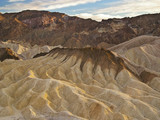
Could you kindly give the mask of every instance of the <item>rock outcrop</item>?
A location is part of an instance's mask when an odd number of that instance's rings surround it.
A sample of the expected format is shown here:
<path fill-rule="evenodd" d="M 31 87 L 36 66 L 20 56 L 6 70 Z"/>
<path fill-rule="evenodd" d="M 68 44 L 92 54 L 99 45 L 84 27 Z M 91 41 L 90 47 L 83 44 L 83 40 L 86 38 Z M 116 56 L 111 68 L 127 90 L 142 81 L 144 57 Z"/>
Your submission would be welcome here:
<path fill-rule="evenodd" d="M 7 59 L 12 59 L 19 60 L 19 57 L 9 48 L 0 48 L 0 61 L 3 61 Z"/>

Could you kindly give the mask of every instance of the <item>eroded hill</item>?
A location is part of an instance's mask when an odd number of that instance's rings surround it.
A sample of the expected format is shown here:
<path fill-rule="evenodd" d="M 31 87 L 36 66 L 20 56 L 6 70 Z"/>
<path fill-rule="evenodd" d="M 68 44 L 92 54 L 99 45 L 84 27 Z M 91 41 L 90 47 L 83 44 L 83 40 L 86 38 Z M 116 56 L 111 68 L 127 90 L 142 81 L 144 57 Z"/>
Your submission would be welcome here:
<path fill-rule="evenodd" d="M 133 119 L 142 120 L 159 120 L 160 116 L 160 90 L 158 86 L 160 85 L 160 75 L 144 70 L 140 73 L 136 74 L 135 69 L 137 67 L 112 52 L 108 50 L 93 48 L 55 48 L 44 56 L 28 60 L 20 61 L 5 61 L 0 63 L 0 100 L 0 117 L 5 120 L 8 119 L 25 119 L 29 120 L 33 119 L 44 120 L 48 120 L 52 119 L 59 120 L 63 119 L 68 120 L 73 119 L 77 120 L 81 119 L 100 120 L 135 120 Z M 147 82 L 143 80 L 150 78 Z"/>

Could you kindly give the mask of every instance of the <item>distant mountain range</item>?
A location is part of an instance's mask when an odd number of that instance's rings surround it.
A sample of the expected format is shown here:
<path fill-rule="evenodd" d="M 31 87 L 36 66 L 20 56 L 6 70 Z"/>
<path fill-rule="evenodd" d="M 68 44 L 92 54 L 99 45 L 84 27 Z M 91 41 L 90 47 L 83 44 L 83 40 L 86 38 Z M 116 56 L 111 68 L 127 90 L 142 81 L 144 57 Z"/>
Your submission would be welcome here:
<path fill-rule="evenodd" d="M 77 17 L 72 17 L 62 13 L 43 11 L 37 11 L 27 10 L 17 13 L 10 13 L 0 14 L 0 41 L 14 40 L 15 41 L 32 43 L 30 44 L 35 45 L 35 44 L 42 45 L 50 45 L 54 46 L 61 45 L 65 47 L 83 47 L 87 46 L 96 47 L 107 48 L 112 46 L 129 40 L 135 37 L 142 35 L 147 35 L 160 36 L 160 14 L 153 14 L 143 15 L 131 18 L 116 19 L 116 18 L 113 19 L 103 20 L 99 22 L 89 19 L 84 19 Z"/>

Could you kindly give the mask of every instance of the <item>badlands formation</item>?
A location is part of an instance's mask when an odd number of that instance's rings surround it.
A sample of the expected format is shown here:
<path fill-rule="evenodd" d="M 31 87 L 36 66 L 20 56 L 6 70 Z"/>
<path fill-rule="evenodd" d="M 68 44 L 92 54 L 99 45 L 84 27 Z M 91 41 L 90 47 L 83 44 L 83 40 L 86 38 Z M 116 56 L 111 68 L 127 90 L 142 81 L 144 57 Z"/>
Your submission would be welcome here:
<path fill-rule="evenodd" d="M 11 40 L 17 41 L 23 44 L 23 43 L 28 42 L 32 45 L 43 45 L 56 46 L 60 45 L 64 47 L 77 47 L 81 48 L 86 46 L 97 47 L 101 47 L 106 48 L 129 40 L 138 36 L 145 35 L 149 35 L 160 36 L 160 14 L 153 14 L 143 15 L 131 18 L 116 19 L 116 18 L 113 19 L 103 20 L 99 22 L 89 19 L 85 19 L 79 18 L 75 16 L 69 16 L 65 14 L 61 13 L 44 11 L 35 11 L 27 10 L 17 13 L 10 13 L 0 14 L 0 41 L 4 41 Z"/>
<path fill-rule="evenodd" d="M 62 15 L 64 14 L 55 13 L 57 21 L 56 23 L 57 29 L 51 29 L 54 25 L 50 26 L 51 24 L 46 22 L 42 24 L 40 15 L 44 12 L 41 12 L 34 17 L 36 11 L 25 11 L 25 12 L 9 14 L 0 14 L 0 25 L 1 29 L 0 40 L 0 111 L 0 120 L 160 120 L 160 41 L 158 23 L 159 14 L 155 15 L 146 15 L 133 18 L 125 18 L 118 22 L 113 20 L 104 21 L 100 23 L 91 20 L 83 20 L 77 17 L 69 18 Z M 64 30 L 61 37 L 66 34 L 66 30 L 70 30 L 70 34 L 66 39 L 53 36 L 60 34 L 60 30 Z M 153 23 L 149 25 L 155 28 L 152 31 L 147 25 L 142 27 L 138 22 L 142 20 L 142 17 L 146 24 Z M 73 22 L 76 24 L 76 21 L 83 23 L 84 27 L 77 29 L 77 25 L 71 26 L 67 26 Z M 75 28 L 80 39 L 73 39 L 73 34 L 71 35 Z M 103 26 L 105 26 L 104 22 L 110 26 L 110 31 L 106 31 L 107 29 L 98 28 Z M 27 25 L 29 20 L 38 21 L 38 26 L 34 23 Z M 134 33 L 125 29 L 133 28 L 133 24 L 137 25 L 134 29 Z M 92 22 L 93 28 L 88 28 L 88 21 Z M 52 16 L 53 13 L 46 13 L 49 14 L 48 20 Z M 98 26 L 95 31 L 94 23 Z M 20 31 L 11 31 L 14 28 Z M 104 40 L 105 36 L 112 35 Z M 83 35 L 79 33 L 86 30 Z M 40 36 L 40 33 L 44 33 L 44 36 Z M 25 19 L 26 24 L 21 22 Z M 96 39 L 98 35 L 102 38 Z M 25 37 L 32 33 L 32 36 Z M 134 19 L 138 19 L 136 24 Z M 2 30 L 6 30 L 6 35 Z M 51 33 L 46 33 L 49 29 Z M 58 33 L 50 36 L 54 32 Z M 7 18 L 8 21 L 2 21 Z M 67 23 L 66 23 L 62 20 L 67 20 Z M 65 30 L 63 26 L 67 25 Z M 119 39 L 115 36 L 119 35 Z M 52 43 L 50 43 L 51 39 L 52 36 Z M 30 41 L 35 38 L 33 42 Z M 12 24 L 16 22 L 18 24 Z M 121 25 L 125 23 L 123 27 Z M 108 40 L 110 37 L 111 41 Z M 26 31 L 26 36 L 24 35 Z"/>

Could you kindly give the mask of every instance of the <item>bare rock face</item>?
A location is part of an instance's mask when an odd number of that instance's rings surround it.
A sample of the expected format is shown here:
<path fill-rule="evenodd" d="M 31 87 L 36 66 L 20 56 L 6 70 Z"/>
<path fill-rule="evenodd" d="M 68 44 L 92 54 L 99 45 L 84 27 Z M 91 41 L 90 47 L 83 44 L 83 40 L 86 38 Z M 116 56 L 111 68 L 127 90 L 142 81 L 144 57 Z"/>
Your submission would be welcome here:
<path fill-rule="evenodd" d="M 9 39 L 12 40 L 27 42 L 33 45 L 37 44 L 42 45 L 53 45 L 51 46 L 61 45 L 67 47 L 81 47 L 90 46 L 95 47 L 97 46 L 106 47 L 106 44 L 110 44 L 112 45 L 121 43 L 137 36 L 144 35 L 154 35 L 159 36 L 160 30 L 160 14 L 144 15 L 132 18 L 114 19 L 104 20 L 101 22 L 97 22 L 93 20 L 89 19 L 83 19 L 76 17 L 71 17 L 65 14 L 59 13 L 53 13 L 45 11 L 23 11 L 19 13 L 8 13 L 0 15 L 0 40 L 4 41 Z"/>
<path fill-rule="evenodd" d="M 3 61 L 7 59 L 12 59 L 19 60 L 19 57 L 9 48 L 0 48 L 0 61 Z"/>

